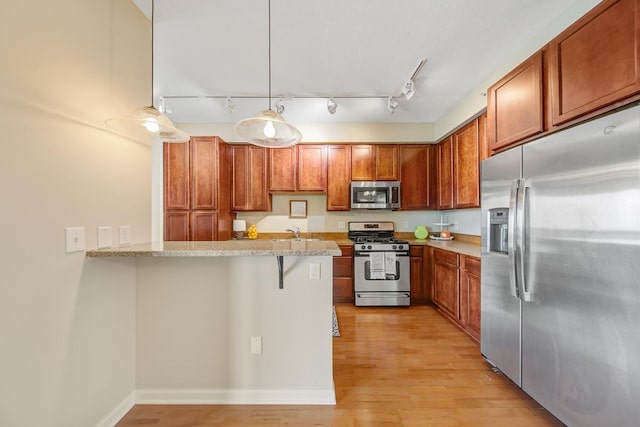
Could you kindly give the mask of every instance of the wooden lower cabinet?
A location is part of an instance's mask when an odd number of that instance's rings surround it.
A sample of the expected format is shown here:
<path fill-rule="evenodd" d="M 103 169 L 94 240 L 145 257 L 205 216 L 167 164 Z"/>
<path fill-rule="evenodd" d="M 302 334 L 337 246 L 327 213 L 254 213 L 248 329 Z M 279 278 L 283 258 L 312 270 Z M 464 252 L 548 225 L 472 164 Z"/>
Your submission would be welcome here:
<path fill-rule="evenodd" d="M 410 246 L 410 264 L 411 284 L 410 288 L 411 294 L 411 305 L 429 303 L 430 297 L 430 281 L 425 273 L 424 265 L 426 261 L 424 258 L 424 249 L 425 247 L 416 245 L 414 246 Z"/>
<path fill-rule="evenodd" d="M 480 342 L 480 322 L 481 316 L 480 293 L 480 259 L 472 256 L 462 255 L 449 251 L 433 248 L 433 301 L 443 314 L 455 323 L 475 340 Z"/>
<path fill-rule="evenodd" d="M 480 321 L 481 317 L 480 308 L 480 259 L 468 256 L 461 256 L 460 281 L 460 321 L 464 329 L 479 342 L 480 338 Z"/>
<path fill-rule="evenodd" d="M 354 302 L 353 264 L 354 263 L 353 254 L 353 245 L 340 245 L 339 247 L 342 252 L 341 256 L 333 257 L 333 299 L 334 303 L 345 302 Z"/>

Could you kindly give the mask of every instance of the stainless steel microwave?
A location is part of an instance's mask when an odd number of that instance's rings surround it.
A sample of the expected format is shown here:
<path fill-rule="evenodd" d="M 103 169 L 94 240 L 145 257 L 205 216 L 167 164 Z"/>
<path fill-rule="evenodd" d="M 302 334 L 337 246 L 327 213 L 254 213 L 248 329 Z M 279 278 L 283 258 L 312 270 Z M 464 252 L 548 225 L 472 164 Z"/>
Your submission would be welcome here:
<path fill-rule="evenodd" d="M 394 210 L 400 208 L 400 181 L 353 181 L 351 184 L 351 209 L 390 209 Z"/>

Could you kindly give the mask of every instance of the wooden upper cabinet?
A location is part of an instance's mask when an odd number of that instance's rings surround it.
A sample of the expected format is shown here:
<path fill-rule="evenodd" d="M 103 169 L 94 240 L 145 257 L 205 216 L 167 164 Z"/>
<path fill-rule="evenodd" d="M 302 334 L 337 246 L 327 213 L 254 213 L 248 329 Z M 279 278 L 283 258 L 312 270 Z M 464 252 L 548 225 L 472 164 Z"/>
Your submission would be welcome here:
<path fill-rule="evenodd" d="M 365 145 L 360 144 L 351 146 L 351 157 L 352 161 L 351 172 L 351 180 L 356 181 L 397 181 L 399 178 L 399 149 L 397 144 L 371 144 Z"/>
<path fill-rule="evenodd" d="M 384 181 L 397 181 L 399 178 L 399 166 L 398 157 L 399 149 L 398 145 L 375 145 L 375 180 Z"/>
<path fill-rule="evenodd" d="M 373 145 L 351 145 L 351 180 L 356 181 L 371 181 L 375 180 L 375 149 Z"/>
<path fill-rule="evenodd" d="M 481 161 L 489 157 L 490 157 L 490 151 L 488 143 L 487 130 L 487 116 L 486 112 L 478 117 L 478 124 L 479 146 L 479 160 Z"/>
<path fill-rule="evenodd" d="M 206 137 L 195 137 L 190 140 L 191 148 L 191 159 L 192 209 L 217 209 L 217 182 L 218 175 L 217 171 L 218 163 L 216 142 L 214 138 Z"/>
<path fill-rule="evenodd" d="M 435 176 L 437 156 L 437 146 L 433 145 L 401 145 L 400 151 L 401 210 L 416 210 L 433 209 L 437 208 L 437 190 Z"/>
<path fill-rule="evenodd" d="M 479 152 L 479 121 L 477 118 L 453 134 L 453 170 L 454 174 L 453 183 L 454 190 L 453 193 L 454 199 L 453 203 L 455 208 L 472 208 L 480 206 Z"/>
<path fill-rule="evenodd" d="M 326 145 L 312 145 L 302 144 L 296 146 L 297 152 L 297 181 L 296 190 L 303 192 L 312 191 L 325 192 L 327 187 L 327 166 Z"/>
<path fill-rule="evenodd" d="M 249 145 L 234 145 L 230 147 L 230 155 L 232 164 L 231 193 L 231 209 L 235 211 L 266 211 L 270 210 L 269 196 L 267 182 L 267 168 L 268 160 L 266 148 Z"/>
<path fill-rule="evenodd" d="M 163 149 L 164 153 L 164 207 L 165 211 L 175 209 L 188 210 L 190 207 L 190 168 L 189 164 L 190 160 L 190 146 L 188 141 L 184 143 L 165 143 Z"/>
<path fill-rule="evenodd" d="M 190 215 L 190 227 L 191 233 L 189 241 L 212 241 L 217 240 L 217 212 L 208 210 L 210 211 L 192 211 Z"/>
<path fill-rule="evenodd" d="M 292 192 L 296 190 L 296 158 L 297 151 L 295 146 L 286 148 L 269 148 L 269 190 L 275 192 Z"/>
<path fill-rule="evenodd" d="M 490 148 L 494 151 L 544 131 L 543 108 L 543 54 L 540 50 L 488 89 L 487 112 L 487 131 Z"/>
<path fill-rule="evenodd" d="M 438 144 L 438 160 L 437 164 L 438 186 L 438 209 L 451 209 L 454 207 L 453 192 L 453 136 L 449 136 Z"/>
<path fill-rule="evenodd" d="M 351 148 L 347 145 L 327 145 L 327 186 L 326 207 L 327 211 L 350 211 L 350 192 L 351 170 Z"/>
<path fill-rule="evenodd" d="M 557 125 L 623 99 L 640 91 L 640 0 L 605 0 L 586 15 L 553 39 L 549 45 L 549 73 L 551 94 L 552 124 Z"/>

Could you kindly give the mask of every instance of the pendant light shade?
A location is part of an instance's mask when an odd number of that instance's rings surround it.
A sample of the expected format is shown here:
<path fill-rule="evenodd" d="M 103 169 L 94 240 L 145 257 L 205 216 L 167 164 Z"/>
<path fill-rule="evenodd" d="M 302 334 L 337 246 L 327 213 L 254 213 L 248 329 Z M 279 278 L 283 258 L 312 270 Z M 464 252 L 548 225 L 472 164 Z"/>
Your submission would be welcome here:
<path fill-rule="evenodd" d="M 141 107 L 136 109 L 127 116 L 111 118 L 105 121 L 106 125 L 136 139 L 147 140 L 155 136 L 160 140 L 164 142 L 172 142 L 176 143 L 189 141 L 190 137 L 187 133 L 176 128 L 170 119 L 153 106 L 153 96 L 151 95 L 151 106 Z M 151 43 L 152 47 L 151 58 L 151 93 L 153 94 L 154 72 L 154 29 L 155 1 L 151 0 Z"/>
<path fill-rule="evenodd" d="M 262 111 L 255 116 L 241 121 L 236 124 L 234 129 L 238 136 L 254 145 L 273 148 L 282 148 L 292 146 L 300 142 L 302 136 L 299 130 L 294 126 L 286 121 L 282 116 L 271 109 L 271 0 L 268 0 L 268 54 L 269 108 Z"/>
<path fill-rule="evenodd" d="M 235 126 L 235 132 L 242 138 L 255 145 L 265 147 L 289 147 L 298 143 L 301 139 L 301 133 L 296 127 L 287 122 L 283 117 L 272 110 L 268 109 L 260 112 L 255 116 L 238 122 Z"/>
<path fill-rule="evenodd" d="M 186 133 L 176 128 L 168 117 L 152 106 L 137 108 L 127 116 L 108 119 L 105 123 L 109 126 L 120 131 L 125 134 L 137 139 L 145 139 L 155 135 L 163 142 L 187 142 L 191 137 Z"/>

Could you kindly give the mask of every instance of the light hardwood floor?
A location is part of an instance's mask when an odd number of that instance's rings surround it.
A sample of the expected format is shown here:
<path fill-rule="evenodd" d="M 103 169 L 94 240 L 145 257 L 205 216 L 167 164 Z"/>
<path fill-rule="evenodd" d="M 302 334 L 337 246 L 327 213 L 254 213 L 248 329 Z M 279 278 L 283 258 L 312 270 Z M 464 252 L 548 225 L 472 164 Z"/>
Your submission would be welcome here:
<path fill-rule="evenodd" d="M 558 421 L 503 376 L 493 372 L 481 358 L 478 345 L 466 335 L 437 313 L 433 307 L 417 306 L 406 308 L 357 308 L 349 304 L 338 304 L 337 309 L 341 337 L 334 339 L 334 376 L 337 404 L 333 406 L 137 405 L 119 422 L 118 427 L 145 426 L 177 427 L 234 426 L 455 426 L 563 426 Z"/>

